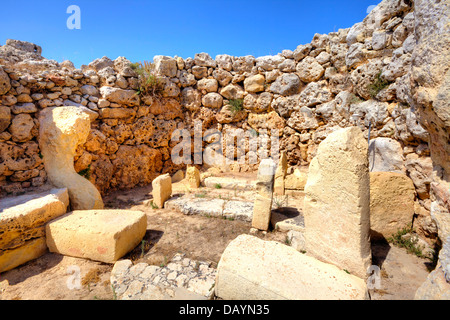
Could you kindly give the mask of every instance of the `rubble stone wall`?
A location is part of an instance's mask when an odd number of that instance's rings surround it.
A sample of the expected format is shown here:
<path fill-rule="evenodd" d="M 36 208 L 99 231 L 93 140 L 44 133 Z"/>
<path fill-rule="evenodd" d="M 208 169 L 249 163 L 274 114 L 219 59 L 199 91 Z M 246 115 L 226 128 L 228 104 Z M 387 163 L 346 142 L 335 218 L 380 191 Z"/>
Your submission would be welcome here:
<path fill-rule="evenodd" d="M 0 195 L 17 194 L 45 183 L 47 177 L 38 142 L 39 129 L 38 114 L 42 109 L 67 105 L 85 106 L 97 114 L 86 143 L 78 149 L 74 160 L 76 171 L 82 173 L 103 193 L 115 189 L 125 189 L 148 184 L 161 173 L 172 173 L 184 166 L 172 163 L 171 152 L 176 143 L 170 137 L 176 129 L 193 129 L 194 120 L 202 120 L 202 131 L 213 128 L 223 132 L 239 128 L 254 131 L 262 139 L 269 138 L 271 129 L 279 129 L 281 150 L 286 151 L 289 166 L 308 165 L 316 153 L 318 146 L 332 131 L 357 124 L 371 140 L 370 154 L 375 160 L 376 154 L 389 155 L 381 165 L 377 159 L 377 170 L 402 172 L 413 180 L 416 190 L 416 215 L 421 222 L 422 233 L 436 235 L 436 227 L 430 219 L 430 187 L 433 168 L 428 142 L 430 133 L 421 125 L 411 92 L 411 65 L 416 42 L 414 4 L 406 0 L 384 0 L 363 21 L 350 28 L 327 34 L 316 34 L 310 43 L 298 46 L 295 50 L 284 50 L 277 55 L 264 57 L 219 55 L 213 58 L 208 53 L 200 53 L 191 58 L 157 56 L 153 59 L 155 70 L 164 83 L 163 98 L 141 97 L 137 94 L 138 77 L 129 60 L 123 57 L 113 60 L 104 56 L 77 70 L 69 60 L 61 63 L 41 57 L 42 48 L 33 44 L 12 40 L 0 47 Z M 257 166 L 248 164 L 230 164 L 230 170 L 243 171 L 255 170 Z M 251 152 L 248 147 L 236 147 L 235 157 L 249 157 Z M 242 108 L 230 108 L 230 100 L 242 101 Z"/>

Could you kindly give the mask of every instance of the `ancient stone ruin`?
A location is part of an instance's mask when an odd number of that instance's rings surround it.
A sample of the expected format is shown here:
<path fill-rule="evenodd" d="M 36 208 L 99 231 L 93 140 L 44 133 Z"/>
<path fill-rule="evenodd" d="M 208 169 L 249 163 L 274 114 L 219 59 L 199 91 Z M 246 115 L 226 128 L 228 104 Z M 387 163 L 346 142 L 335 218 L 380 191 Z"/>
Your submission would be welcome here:
<path fill-rule="evenodd" d="M 362 21 L 351 28 L 314 36 L 311 42 L 269 57 L 197 54 L 192 58 L 157 56 L 149 63 L 136 64 L 121 56 L 114 60 L 104 56 L 77 70 L 70 61 L 58 62 L 44 58 L 41 46 L 18 40 L 8 40 L 0 48 L 0 299 L 24 295 L 38 299 L 14 284 L 15 271 L 33 268 L 33 264 L 57 256 L 81 264 L 101 262 L 109 266 L 106 275 L 111 296 L 118 299 L 385 299 L 403 297 L 419 299 L 450 299 L 450 24 L 450 1 L 384 0 Z M 216 225 L 223 222 L 245 231 L 226 239 L 226 228 L 213 230 L 216 238 L 224 238 L 215 262 L 180 246 L 179 228 L 162 263 L 150 263 L 154 253 L 175 226 L 164 221 L 175 221 L 188 229 L 188 219 L 196 217 L 195 234 L 202 240 L 203 220 Z M 389 267 L 392 256 L 379 257 L 381 242 L 391 254 L 399 244 L 415 252 L 417 265 L 432 264 L 421 281 L 401 294 L 383 288 L 383 281 L 395 288 L 396 276 L 382 278 L 383 273 L 396 274 Z M 156 80 L 151 87 L 142 86 L 146 76 Z"/>

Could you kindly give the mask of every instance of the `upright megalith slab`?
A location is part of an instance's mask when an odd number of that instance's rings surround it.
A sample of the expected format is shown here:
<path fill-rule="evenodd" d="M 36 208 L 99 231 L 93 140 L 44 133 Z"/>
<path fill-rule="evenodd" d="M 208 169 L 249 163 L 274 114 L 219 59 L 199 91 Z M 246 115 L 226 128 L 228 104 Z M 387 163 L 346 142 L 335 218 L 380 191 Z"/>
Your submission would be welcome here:
<path fill-rule="evenodd" d="M 364 280 L 348 273 L 335 266 L 317 260 L 299 252 L 294 248 L 275 241 L 264 241 L 256 237 L 248 235 L 240 235 L 229 244 L 222 255 L 218 264 L 215 288 L 216 297 L 226 300 L 360 300 L 368 298 L 367 287 Z"/>
<path fill-rule="evenodd" d="M 274 179 L 274 193 L 277 195 L 284 195 L 285 193 L 285 179 L 287 171 L 287 159 L 286 152 L 282 151 L 280 155 L 280 156 Z"/>
<path fill-rule="evenodd" d="M 171 197 L 172 191 L 172 179 L 169 174 L 165 174 L 159 176 L 152 181 L 152 187 L 153 203 L 159 208 L 163 208 L 165 201 L 169 199 Z"/>
<path fill-rule="evenodd" d="M 70 202 L 73 210 L 103 209 L 103 202 L 100 194 L 96 187 L 89 181 L 77 173 L 74 168 L 74 161 L 75 151 L 78 145 L 85 143 L 90 131 L 90 115 L 87 108 L 82 107 L 66 106 L 62 107 L 47 108 L 41 111 L 39 117 L 40 126 L 39 133 L 39 144 L 43 158 L 44 165 L 49 179 L 52 184 L 59 188 L 67 188 L 69 193 Z"/>
<path fill-rule="evenodd" d="M 189 187 L 194 189 L 199 188 L 201 180 L 200 177 L 200 173 L 198 169 L 194 166 L 188 166 L 186 170 L 186 177 Z"/>
<path fill-rule="evenodd" d="M 320 144 L 315 158 L 311 161 L 307 182 L 305 188 L 304 211 L 306 249 L 307 253 L 325 262 L 331 263 L 349 272 L 362 278 L 366 276 L 366 272 L 371 263 L 370 235 L 370 179 L 368 165 L 368 144 L 361 130 L 356 127 L 350 127 L 333 132 Z"/>
<path fill-rule="evenodd" d="M 253 216 L 252 221 L 252 227 L 261 230 L 268 230 L 270 224 L 273 195 L 274 176 L 275 174 L 276 166 L 275 162 L 271 159 L 263 159 L 259 166 L 257 178 L 256 189 L 256 194 L 254 202 Z"/>

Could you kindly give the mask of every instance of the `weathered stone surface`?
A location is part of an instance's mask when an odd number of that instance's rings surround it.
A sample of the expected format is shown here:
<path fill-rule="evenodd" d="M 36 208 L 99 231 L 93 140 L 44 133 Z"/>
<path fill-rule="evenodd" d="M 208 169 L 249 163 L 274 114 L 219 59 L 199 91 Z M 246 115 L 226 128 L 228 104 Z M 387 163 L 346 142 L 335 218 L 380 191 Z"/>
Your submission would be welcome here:
<path fill-rule="evenodd" d="M 33 119 L 29 114 L 19 114 L 14 117 L 11 122 L 11 125 L 9 126 L 9 130 L 12 136 L 12 140 L 16 142 L 24 142 L 32 139 L 34 134 L 33 130 L 35 126 Z"/>
<path fill-rule="evenodd" d="M 196 111 L 200 108 L 202 99 L 201 94 L 199 91 L 191 87 L 185 87 L 181 92 L 181 105 L 185 107 L 187 109 L 191 111 Z"/>
<path fill-rule="evenodd" d="M 11 88 L 11 84 L 10 79 L 8 75 L 3 69 L 4 68 L 0 67 L 0 95 L 3 95 L 7 93 Z"/>
<path fill-rule="evenodd" d="M 59 107 L 55 108 L 47 108 L 41 111 L 39 119 L 40 123 L 39 145 L 43 156 L 44 163 L 49 180 L 57 187 L 68 189 L 71 205 L 73 209 L 99 209 L 103 208 L 103 202 L 100 193 L 92 183 L 78 174 L 74 168 L 74 158 L 76 149 L 78 145 L 85 143 L 90 131 L 90 119 L 88 114 L 82 107 Z"/>
<path fill-rule="evenodd" d="M 300 80 L 306 83 L 313 82 L 319 80 L 322 76 L 324 74 L 325 70 L 317 61 L 315 58 L 308 56 L 298 63 L 297 68 L 296 66 L 298 76 Z"/>
<path fill-rule="evenodd" d="M 346 273 L 335 266 L 324 263 L 305 255 L 290 247 L 274 241 L 264 241 L 250 235 L 240 235 L 227 246 L 218 264 L 215 292 L 216 296 L 225 300 L 302 300 L 331 299 L 354 300 L 367 298 L 367 290 L 365 282 L 361 279 Z"/>
<path fill-rule="evenodd" d="M 48 248 L 51 252 L 109 263 L 115 262 L 140 243 L 146 231 L 147 225 L 147 218 L 145 214 L 139 211 L 123 210 L 76 210 L 54 220 L 46 225 L 46 240 Z"/>
<path fill-rule="evenodd" d="M 296 168 L 293 173 L 286 176 L 285 181 L 285 189 L 294 190 L 304 190 L 304 188 L 307 182 L 308 175 L 306 172 L 302 172 L 300 169 Z"/>
<path fill-rule="evenodd" d="M 204 179 L 204 183 L 206 187 L 211 188 L 216 188 L 219 184 L 221 189 L 240 190 L 254 190 L 255 188 L 255 182 L 244 179 L 224 177 L 208 177 Z"/>
<path fill-rule="evenodd" d="M 153 203 L 159 208 L 163 208 L 164 206 L 165 201 L 169 199 L 172 193 L 172 183 L 171 178 L 169 174 L 165 174 L 160 176 L 159 176 L 155 179 L 152 182 L 152 187 Z"/>
<path fill-rule="evenodd" d="M 116 262 L 111 273 L 110 280 L 118 299 L 127 300 L 204 300 L 211 298 L 215 281 L 216 274 L 216 270 L 211 267 L 211 263 L 192 260 L 181 254 L 176 254 L 168 263 L 166 266 L 159 266 L 149 265 L 143 262 L 133 265 L 132 260 L 121 260 Z"/>
<path fill-rule="evenodd" d="M 284 74 L 282 75 L 276 79 L 276 81 L 271 84 L 270 89 L 271 92 L 285 96 L 295 94 L 299 92 L 300 88 L 300 81 L 299 77 L 295 74 Z"/>
<path fill-rule="evenodd" d="M 26 241 L 22 246 L 13 249 L 7 250 L 0 250 L 0 273 L 6 271 L 10 270 L 27 262 L 38 258 L 47 252 L 47 247 L 46 242 L 44 237 L 41 237 Z"/>
<path fill-rule="evenodd" d="M 245 91 L 253 93 L 264 91 L 265 76 L 261 75 L 255 75 L 250 77 L 249 77 L 244 80 L 244 87 Z"/>
<path fill-rule="evenodd" d="M 321 260 L 334 264 L 358 276 L 364 278 L 371 261 L 371 253 L 369 237 L 370 229 L 370 182 L 368 166 L 368 144 L 361 131 L 357 126 L 334 131 L 320 144 L 316 155 L 310 163 L 307 183 L 305 187 L 304 213 L 305 221 L 305 235 L 307 252 Z"/>
<path fill-rule="evenodd" d="M 244 97 L 244 91 L 242 87 L 236 84 L 230 84 L 220 90 L 220 94 L 227 99 L 243 99 Z"/>
<path fill-rule="evenodd" d="M 275 170 L 274 182 L 274 186 L 273 188 L 274 194 L 279 195 L 284 195 L 285 193 L 285 180 L 287 169 L 287 159 L 286 152 L 282 151 L 280 155 L 279 160 L 276 171 Z"/>
<path fill-rule="evenodd" d="M 177 73 L 177 64 L 176 59 L 166 56 L 158 55 L 153 58 L 153 59 L 155 67 L 155 72 L 160 75 L 163 76 L 171 77 L 175 77 Z"/>
<path fill-rule="evenodd" d="M 10 108 L 7 106 L 0 106 L 0 133 L 7 129 L 9 126 L 10 125 L 12 116 L 11 115 L 11 108 Z"/>
<path fill-rule="evenodd" d="M 213 108 L 218 109 L 216 108 L 221 108 L 223 104 L 223 97 L 219 94 L 214 92 L 210 92 L 202 97 L 202 105 L 206 107 Z"/>
<path fill-rule="evenodd" d="M 377 171 L 390 172 L 405 173 L 404 161 L 403 156 L 403 150 L 399 142 L 393 139 L 384 137 L 378 137 L 370 141 L 369 148 L 369 168 L 371 172 L 379 172 Z"/>
<path fill-rule="evenodd" d="M 199 188 L 201 180 L 200 179 L 200 173 L 198 169 L 194 166 L 188 166 L 186 170 L 186 179 L 188 182 L 189 187 L 194 189 Z"/>
<path fill-rule="evenodd" d="M 399 230 L 406 227 L 412 223 L 414 212 L 414 185 L 411 179 L 404 174 L 392 172 L 370 172 L 370 217 L 371 239 L 387 239 Z"/>
<path fill-rule="evenodd" d="M 69 204 L 69 198 L 67 189 L 53 189 L 44 192 L 7 198 L 2 199 L 0 206 L 0 232 L 3 236 L 0 240 L 0 250 L 10 249 L 22 245 L 25 241 L 29 240 L 33 237 L 33 233 L 28 231 L 34 230 L 42 226 L 46 223 L 66 213 L 66 210 Z"/>
<path fill-rule="evenodd" d="M 263 159 L 260 163 L 258 170 L 257 180 L 256 187 L 256 194 L 254 203 L 252 223 L 252 227 L 261 230 L 268 230 L 270 222 L 273 194 L 274 174 L 275 176 L 276 166 L 275 162 L 271 159 Z"/>
<path fill-rule="evenodd" d="M 254 129 L 258 132 L 264 129 L 272 135 L 276 135 L 280 136 L 282 134 L 285 124 L 285 120 L 278 115 L 275 111 L 272 111 L 268 113 L 260 114 L 250 113 L 248 117 L 248 124 Z"/>
<path fill-rule="evenodd" d="M 126 90 L 118 88 L 115 88 L 107 86 L 100 87 L 100 92 L 103 98 L 111 102 L 120 104 L 122 105 L 135 106 L 139 105 L 139 97 L 135 90 Z"/>

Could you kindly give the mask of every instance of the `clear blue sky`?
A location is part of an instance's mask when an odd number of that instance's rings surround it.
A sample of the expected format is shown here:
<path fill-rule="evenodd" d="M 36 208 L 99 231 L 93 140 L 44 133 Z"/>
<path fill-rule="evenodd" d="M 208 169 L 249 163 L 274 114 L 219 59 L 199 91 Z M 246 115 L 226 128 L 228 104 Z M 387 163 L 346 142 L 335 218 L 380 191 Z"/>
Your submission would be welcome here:
<path fill-rule="evenodd" d="M 153 59 L 158 54 L 171 56 L 194 57 L 195 53 L 208 52 L 214 59 L 217 54 L 229 54 L 235 56 L 252 55 L 256 57 L 278 53 L 285 49 L 293 50 L 300 44 L 310 43 L 315 33 L 326 33 L 349 27 L 363 20 L 369 6 L 379 4 L 381 0 L 291 0 L 287 1 L 263 0 L 231 0 L 225 1 L 203 0 L 188 0 L 184 1 L 172 0 L 151 1 L 137 0 L 118 1 L 90 0 L 41 0 L 1 0 L 0 37 L 0 46 L 8 39 L 17 39 L 36 43 L 42 47 L 44 57 L 60 62 L 67 59 L 72 61 L 79 67 L 105 55 L 112 59 L 123 56 L 134 62 Z M 69 5 L 78 5 L 81 10 L 81 30 L 68 30 L 66 23 L 70 15 L 66 12 Z"/>

